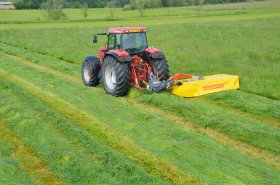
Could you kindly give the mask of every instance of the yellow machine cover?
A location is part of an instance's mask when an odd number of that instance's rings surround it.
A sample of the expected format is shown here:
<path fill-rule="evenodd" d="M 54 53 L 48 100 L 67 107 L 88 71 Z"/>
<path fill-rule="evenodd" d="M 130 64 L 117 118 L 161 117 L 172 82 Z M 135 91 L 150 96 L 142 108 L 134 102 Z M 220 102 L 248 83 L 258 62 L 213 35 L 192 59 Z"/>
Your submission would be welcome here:
<path fill-rule="evenodd" d="M 187 81 L 182 80 L 182 85 L 178 86 L 174 86 L 172 89 L 172 94 L 185 97 L 194 97 L 212 93 L 233 89 L 238 89 L 239 87 L 239 76 L 230 75 L 224 74 L 218 74 L 216 75 L 204 76 L 202 80 L 185 80 Z"/>

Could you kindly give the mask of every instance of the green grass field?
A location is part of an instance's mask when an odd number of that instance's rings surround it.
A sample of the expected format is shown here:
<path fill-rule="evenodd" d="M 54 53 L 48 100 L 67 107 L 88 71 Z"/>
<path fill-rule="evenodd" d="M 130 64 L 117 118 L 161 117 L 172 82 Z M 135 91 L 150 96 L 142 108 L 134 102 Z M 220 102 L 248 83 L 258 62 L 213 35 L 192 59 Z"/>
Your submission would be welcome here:
<path fill-rule="evenodd" d="M 190 184 L 280 184 L 280 86 L 278 82 L 280 78 L 280 1 L 275 1 L 258 2 L 192 7 L 151 9 L 144 11 L 144 17 L 139 17 L 139 12 L 113 9 L 114 20 L 109 20 L 110 9 L 90 9 L 88 20 L 83 19 L 79 10 L 66 10 L 67 20 L 58 22 L 46 20 L 41 11 L 33 10 L 0 10 L 0 177 L 0 184 Z M 157 94 L 153 94 L 131 89 L 128 96 L 119 98 L 111 97 L 104 92 L 102 85 L 92 89 L 83 85 L 80 74 L 80 65 L 85 55 L 97 55 L 97 49 L 106 41 L 100 37 L 99 43 L 93 45 L 91 39 L 93 33 L 106 31 L 110 27 L 133 25 L 147 26 L 149 45 L 163 50 L 169 63 L 171 75 L 179 72 L 200 75 L 223 73 L 240 75 L 240 90 L 217 93 L 195 98 L 185 98 L 174 96 L 168 92 Z"/>

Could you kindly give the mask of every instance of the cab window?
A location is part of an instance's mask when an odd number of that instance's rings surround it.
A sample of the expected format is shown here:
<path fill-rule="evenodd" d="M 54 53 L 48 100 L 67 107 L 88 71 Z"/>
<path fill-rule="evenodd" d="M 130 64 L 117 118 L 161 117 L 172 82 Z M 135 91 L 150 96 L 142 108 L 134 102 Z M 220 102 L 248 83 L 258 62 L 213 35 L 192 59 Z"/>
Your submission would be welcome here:
<path fill-rule="evenodd" d="M 115 40 L 116 42 L 115 43 L 115 47 L 113 48 L 117 49 L 121 49 L 121 34 L 116 34 Z"/>
<path fill-rule="evenodd" d="M 109 34 L 108 39 L 108 44 L 109 48 L 114 48 L 115 42 L 115 35 L 113 34 Z"/>

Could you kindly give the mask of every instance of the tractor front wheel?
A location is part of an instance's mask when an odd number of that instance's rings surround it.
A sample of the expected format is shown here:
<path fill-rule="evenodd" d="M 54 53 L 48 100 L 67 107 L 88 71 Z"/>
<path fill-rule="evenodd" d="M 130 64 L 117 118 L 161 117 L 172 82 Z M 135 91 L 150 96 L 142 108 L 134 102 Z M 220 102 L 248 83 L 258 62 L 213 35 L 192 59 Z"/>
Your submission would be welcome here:
<path fill-rule="evenodd" d="M 86 86 L 97 86 L 99 83 L 100 79 L 98 78 L 98 74 L 100 70 L 100 64 L 99 60 L 84 60 L 83 64 L 82 62 L 81 73 L 83 81 Z"/>
<path fill-rule="evenodd" d="M 159 78 L 160 81 L 164 80 L 168 80 L 169 78 L 169 67 L 167 61 L 164 59 L 155 59 L 157 60 L 153 60 L 153 64 L 154 72 L 155 76 Z"/>
<path fill-rule="evenodd" d="M 105 91 L 109 94 L 113 96 L 123 96 L 127 94 L 130 88 L 130 81 L 131 81 L 129 68 L 127 63 L 122 63 L 110 56 L 109 56 L 104 59 L 104 62 L 102 66 L 102 79 Z"/>

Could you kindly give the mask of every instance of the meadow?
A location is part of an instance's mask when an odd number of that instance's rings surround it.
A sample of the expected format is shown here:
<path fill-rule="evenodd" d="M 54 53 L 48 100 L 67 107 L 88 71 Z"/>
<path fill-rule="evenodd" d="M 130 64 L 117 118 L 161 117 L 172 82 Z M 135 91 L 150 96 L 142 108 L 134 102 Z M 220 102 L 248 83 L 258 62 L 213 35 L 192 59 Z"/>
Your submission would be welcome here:
<path fill-rule="evenodd" d="M 0 10 L 0 173 L 0 184 L 278 184 L 280 180 L 280 88 L 278 81 L 280 77 L 280 1 L 275 1 L 258 2 L 192 7 L 149 9 L 144 11 L 144 17 L 139 17 L 138 11 L 123 11 L 119 9 L 89 9 L 89 18 L 83 19 L 79 10 L 70 9 L 65 11 L 67 20 L 57 22 L 46 20 L 40 10 Z M 131 89 L 127 96 L 119 98 L 111 97 L 104 92 L 102 84 L 95 88 L 85 87 L 81 82 L 80 66 L 84 56 L 97 54 L 97 49 L 105 43 L 106 38 L 100 38 L 98 43 L 93 45 L 91 38 L 93 33 L 104 32 L 111 26 L 146 26 L 149 44 L 163 50 L 169 63 L 171 75 L 179 72 L 200 75 L 223 73 L 240 75 L 240 89 L 235 91 L 227 91 L 195 98 L 185 98 L 174 96 L 168 92 L 156 94 Z"/>

